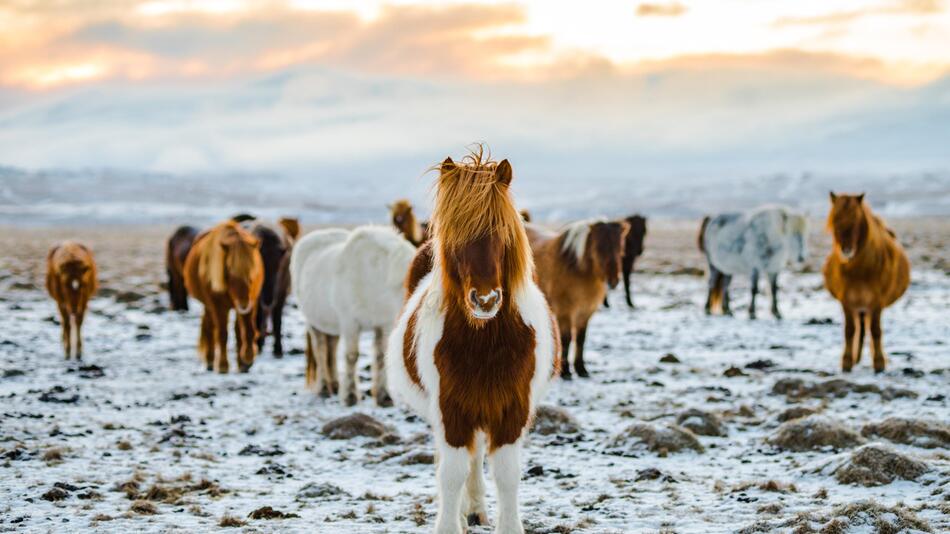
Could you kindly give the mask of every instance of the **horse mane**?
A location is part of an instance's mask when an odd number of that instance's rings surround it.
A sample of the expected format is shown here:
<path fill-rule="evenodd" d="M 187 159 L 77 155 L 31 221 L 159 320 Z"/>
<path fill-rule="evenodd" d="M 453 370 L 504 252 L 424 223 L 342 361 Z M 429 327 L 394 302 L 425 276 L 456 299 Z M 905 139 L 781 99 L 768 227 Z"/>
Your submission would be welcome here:
<path fill-rule="evenodd" d="M 573 266 L 578 266 L 585 260 L 587 248 L 587 244 L 592 225 L 598 222 L 606 222 L 605 218 L 600 217 L 577 221 L 566 226 L 559 235 L 558 239 L 560 243 L 560 250 Z"/>
<path fill-rule="evenodd" d="M 228 220 L 209 231 L 203 255 L 199 264 L 199 274 L 202 279 L 209 281 L 213 292 L 219 293 L 226 292 L 228 285 L 226 277 L 226 272 L 232 272 L 239 276 L 250 271 L 255 265 L 253 253 L 256 249 L 258 244 L 258 240 L 233 220 Z"/>
<path fill-rule="evenodd" d="M 509 185 L 498 181 L 495 176 L 499 163 L 491 159 L 490 154 L 486 154 L 484 146 L 479 144 L 474 147 L 462 160 L 451 165 L 442 165 L 436 184 L 435 204 L 431 225 L 434 236 L 443 251 L 455 249 L 480 238 L 492 235 L 499 235 L 506 250 L 504 271 L 509 291 L 514 291 L 533 276 L 534 270 L 533 258 L 521 216 L 511 197 Z"/>

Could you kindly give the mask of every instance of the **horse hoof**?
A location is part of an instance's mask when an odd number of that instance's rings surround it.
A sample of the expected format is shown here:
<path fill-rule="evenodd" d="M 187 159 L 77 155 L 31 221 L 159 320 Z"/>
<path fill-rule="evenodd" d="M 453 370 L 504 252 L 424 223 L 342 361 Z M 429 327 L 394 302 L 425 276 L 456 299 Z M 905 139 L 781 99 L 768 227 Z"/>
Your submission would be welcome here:
<path fill-rule="evenodd" d="M 213 372 L 213 370 L 214 370 L 212 365 L 208 365 L 207 364 L 206 369 L 209 372 Z"/>
<path fill-rule="evenodd" d="M 488 525 L 487 515 L 483 512 L 479 512 L 477 513 L 470 513 L 467 517 L 467 522 L 468 526 L 483 526 Z"/>
<path fill-rule="evenodd" d="M 352 406 L 356 405 L 357 401 L 357 398 L 355 394 L 351 393 L 350 394 L 346 396 L 345 401 L 346 406 Z"/>
<path fill-rule="evenodd" d="M 393 400 L 387 393 L 377 398 L 377 405 L 380 407 L 393 407 Z"/>
<path fill-rule="evenodd" d="M 240 366 L 239 364 L 239 372 L 242 373 L 248 373 L 251 366 L 249 365 L 245 365 L 241 364 Z"/>
<path fill-rule="evenodd" d="M 565 381 L 571 381 L 572 379 L 572 375 L 569 373 L 561 373 L 561 379 Z"/>
<path fill-rule="evenodd" d="M 575 369 L 575 372 L 578 377 L 583 378 L 589 378 L 590 376 L 589 372 L 584 368 L 577 368 L 579 369 Z"/>
<path fill-rule="evenodd" d="M 330 391 L 326 388 L 322 388 L 318 393 L 319 397 L 324 399 L 329 398 L 332 396 L 332 392 Z"/>

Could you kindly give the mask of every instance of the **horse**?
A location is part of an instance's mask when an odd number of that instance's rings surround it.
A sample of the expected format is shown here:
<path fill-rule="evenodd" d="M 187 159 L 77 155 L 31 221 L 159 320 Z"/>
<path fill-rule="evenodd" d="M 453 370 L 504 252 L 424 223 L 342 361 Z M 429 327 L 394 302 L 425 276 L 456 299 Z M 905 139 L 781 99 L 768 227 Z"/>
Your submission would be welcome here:
<path fill-rule="evenodd" d="M 755 319 L 759 274 L 765 273 L 769 281 L 772 301 L 771 312 L 776 319 L 782 319 L 778 306 L 778 274 L 791 262 L 803 263 L 807 256 L 807 218 L 782 206 L 764 206 L 745 212 L 732 212 L 704 218 L 699 232 L 698 243 L 699 249 L 705 254 L 709 269 L 709 283 L 705 311 L 707 315 L 712 313 L 714 308 L 720 307 L 725 315 L 731 315 L 729 288 L 732 277 L 736 275 L 749 275 L 751 280 L 751 298 L 749 306 L 749 318 Z"/>
<path fill-rule="evenodd" d="M 233 220 L 228 220 L 199 235 L 196 239 L 185 261 L 184 268 L 185 287 L 190 295 L 200 301 L 204 307 L 198 349 L 208 371 L 212 371 L 216 366 L 218 373 L 227 373 L 229 366 L 227 355 L 228 322 L 231 308 L 236 312 L 235 324 L 238 368 L 241 373 L 248 372 L 256 357 L 258 331 L 256 326 L 257 304 L 264 278 L 264 266 L 258 247 L 258 240 Z"/>
<path fill-rule="evenodd" d="M 630 215 L 623 220 L 628 224 L 630 229 L 626 236 L 621 264 L 622 268 L 622 278 L 627 306 L 631 308 L 635 307 L 632 300 L 630 285 L 630 277 L 633 271 L 635 261 L 643 252 L 643 243 L 647 231 L 646 224 L 646 218 L 640 215 Z M 608 298 L 605 295 L 604 306 L 609 308 Z"/>
<path fill-rule="evenodd" d="M 391 214 L 392 223 L 405 238 L 416 247 L 420 246 L 429 238 L 429 225 L 427 221 L 418 221 L 413 211 L 413 208 L 409 200 L 401 199 L 388 206 L 390 210 Z"/>
<path fill-rule="evenodd" d="M 513 171 L 507 159 L 495 164 L 478 149 L 457 164 L 449 157 L 442 162 L 437 180 L 432 239 L 416 254 L 405 285 L 413 290 L 390 337 L 386 354 L 387 371 L 393 394 L 424 417 L 432 427 L 437 447 L 438 512 L 435 532 L 462 533 L 464 523 L 487 524 L 483 470 L 486 454 L 490 457 L 498 498 L 496 532 L 523 532 L 518 507 L 521 439 L 549 382 L 555 377 L 559 352 L 557 328 L 543 295 L 534 281 L 534 266 L 524 226 L 509 191 Z"/>
<path fill-rule="evenodd" d="M 567 225 L 561 232 L 553 233 L 529 224 L 528 234 L 538 272 L 540 286 L 556 316 L 561 338 L 561 379 L 571 380 L 569 353 L 572 338 L 575 345 L 574 369 L 577 375 L 584 378 L 589 377 L 584 360 L 584 348 L 588 323 L 591 317 L 605 299 L 607 288 L 614 288 L 619 284 L 621 260 L 629 227 L 625 221 L 585 220 Z"/>
<path fill-rule="evenodd" d="M 392 401 L 386 386 L 384 363 L 385 343 L 403 303 L 403 281 L 416 250 L 395 229 L 379 226 L 364 226 L 351 231 L 336 229 L 317 230 L 304 236 L 294 247 L 290 264 L 293 292 L 307 323 L 306 383 L 321 395 L 328 396 L 338 390 L 345 403 L 352 406 L 360 399 L 357 381 L 356 366 L 359 354 L 359 337 L 361 330 L 368 329 L 374 331 L 376 354 L 372 366 L 373 381 L 372 394 L 379 406 L 390 406 Z M 346 367 L 342 389 L 338 385 L 336 366 L 336 347 L 341 336 L 345 347 Z"/>
<path fill-rule="evenodd" d="M 46 286 L 49 294 L 57 303 L 60 314 L 62 330 L 62 340 L 66 361 L 74 356 L 79 361 L 82 356 L 82 343 L 81 328 L 89 299 L 96 293 L 98 287 L 97 274 L 97 267 L 91 250 L 83 244 L 71 241 L 66 241 L 51 248 L 47 256 Z"/>
<path fill-rule="evenodd" d="M 831 207 L 828 218 L 827 227 L 833 237 L 833 247 L 823 266 L 824 286 L 841 303 L 845 319 L 845 346 L 841 362 L 843 372 L 848 372 L 860 361 L 867 327 L 871 330 L 873 367 L 877 374 L 885 370 L 886 360 L 882 345 L 881 312 L 904 294 L 910 283 L 910 263 L 895 235 L 864 201 L 864 195 L 839 195 L 830 192 Z"/>
<path fill-rule="evenodd" d="M 264 268 L 264 280 L 258 302 L 257 327 L 260 334 L 257 339 L 258 351 L 262 351 L 265 339 L 269 333 L 273 335 L 273 353 L 276 358 L 281 358 L 283 354 L 282 341 L 282 320 L 283 310 L 289 290 L 289 257 L 293 243 L 299 234 L 299 224 L 296 219 L 282 218 L 278 224 L 280 230 L 263 223 L 255 222 L 249 230 L 257 238 Z M 272 328 L 268 330 L 268 320 Z"/>
<path fill-rule="evenodd" d="M 184 285 L 183 269 L 185 260 L 199 232 L 197 228 L 190 226 L 179 226 L 167 240 L 165 261 L 168 280 L 168 289 L 170 300 L 170 308 L 174 311 L 188 311 L 187 291 Z"/>

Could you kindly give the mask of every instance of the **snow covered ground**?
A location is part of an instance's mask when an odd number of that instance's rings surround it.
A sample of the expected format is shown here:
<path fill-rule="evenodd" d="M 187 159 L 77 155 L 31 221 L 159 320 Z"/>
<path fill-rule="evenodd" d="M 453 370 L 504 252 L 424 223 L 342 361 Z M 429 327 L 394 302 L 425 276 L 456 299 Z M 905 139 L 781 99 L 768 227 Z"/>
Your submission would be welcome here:
<path fill-rule="evenodd" d="M 0 251 L 0 532 L 204 532 L 228 525 L 248 532 L 417 532 L 431 530 L 435 512 L 432 449 L 426 425 L 402 408 L 377 409 L 368 398 L 351 410 L 335 399 L 319 399 L 304 388 L 301 315 L 289 306 L 285 330 L 291 354 L 278 361 L 265 349 L 248 375 L 206 373 L 195 355 L 200 305 L 183 315 L 164 311 L 162 240 L 168 228 L 129 228 L 35 230 L 3 229 Z M 916 264 L 909 293 L 884 315 L 885 347 L 891 357 L 886 374 L 874 376 L 867 352 L 852 376 L 839 374 L 842 331 L 840 313 L 816 274 L 827 241 L 816 231 L 812 262 L 806 272 L 782 275 L 784 321 L 746 319 L 747 284 L 736 282 L 733 295 L 735 318 L 703 315 L 705 281 L 693 272 L 702 259 L 694 247 L 694 224 L 658 223 L 652 225 L 642 269 L 634 278 L 636 310 L 625 309 L 619 291 L 611 295 L 612 307 L 597 314 L 588 332 L 588 359 L 593 378 L 552 385 L 545 403 L 563 408 L 574 419 L 552 434 L 531 433 L 523 458 L 522 513 L 528 532 L 653 532 L 816 531 L 837 521 L 844 532 L 882 532 L 881 521 L 940 533 L 950 530 L 950 455 L 945 444 L 929 449 L 868 437 L 927 465 L 924 475 L 875 487 L 839 483 L 830 470 L 850 457 L 852 446 L 796 452 L 769 443 L 786 408 L 808 407 L 855 430 L 893 416 L 950 423 L 947 395 L 950 388 L 950 271 L 946 256 L 947 223 L 900 221 L 897 226 Z M 53 305 L 42 289 L 43 260 L 49 243 L 68 234 L 91 242 L 101 266 L 103 293 L 94 300 L 84 329 L 86 356 L 81 363 L 63 361 Z M 647 450 L 634 440 L 618 442 L 631 454 L 616 456 L 613 438 L 634 422 L 671 425 L 687 408 L 710 412 L 721 420 L 724 436 L 697 436 L 704 451 Z M 327 422 L 360 411 L 391 427 L 390 436 L 331 439 L 321 432 Z M 248 515 L 266 506 L 293 517 L 254 520 Z M 362 384 L 368 390 L 370 338 L 363 339 Z M 793 383 L 787 379 L 802 379 L 806 392 L 783 394 L 772 389 Z M 768 297 L 759 300 L 760 317 L 767 317 Z M 878 504 L 841 509 L 871 498 Z M 489 511 L 494 510 L 493 489 L 489 479 Z"/>

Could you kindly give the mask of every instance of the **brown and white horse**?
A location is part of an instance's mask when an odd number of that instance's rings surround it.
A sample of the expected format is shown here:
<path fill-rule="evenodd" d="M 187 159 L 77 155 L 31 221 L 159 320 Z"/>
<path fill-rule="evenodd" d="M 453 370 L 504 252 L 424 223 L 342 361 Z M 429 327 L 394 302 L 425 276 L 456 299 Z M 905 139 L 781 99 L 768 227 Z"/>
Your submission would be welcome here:
<path fill-rule="evenodd" d="M 518 510 L 518 487 L 521 474 L 519 457 L 523 433 L 528 426 L 539 398 L 556 372 L 558 353 L 557 329 L 543 295 L 535 283 L 533 262 L 524 226 L 508 191 L 513 172 L 507 160 L 496 163 L 484 160 L 479 150 L 456 165 L 449 157 L 442 163 L 437 184 L 432 241 L 420 250 L 415 261 L 422 265 L 411 269 L 407 285 L 414 289 L 389 340 L 386 358 L 391 391 L 425 417 L 433 428 L 437 445 L 439 507 L 435 532 L 460 533 L 466 516 L 470 522 L 486 523 L 482 467 L 487 448 L 498 493 L 496 532 L 523 533 Z M 416 278 L 431 266 L 431 270 L 420 279 Z"/>
<path fill-rule="evenodd" d="M 400 199 L 389 206 L 391 214 L 392 223 L 403 236 L 415 246 L 418 247 L 428 240 L 429 236 L 429 225 L 427 221 L 419 222 L 414 213 L 411 203 L 405 199 Z"/>
<path fill-rule="evenodd" d="M 604 300 L 607 287 L 615 288 L 619 282 L 624 243 L 629 227 L 625 221 L 608 222 L 599 220 L 574 222 L 559 233 L 550 233 L 529 224 L 528 233 L 538 270 L 539 283 L 557 319 L 561 340 L 561 376 L 565 379 L 571 379 L 569 352 L 572 337 L 575 344 L 574 369 L 579 377 L 589 377 L 583 357 L 587 326 L 590 318 Z"/>
<path fill-rule="evenodd" d="M 860 362 L 867 322 L 872 336 L 873 365 L 875 372 L 884 372 L 886 360 L 882 345 L 881 312 L 903 295 L 910 283 L 910 265 L 907 257 L 892 231 L 875 215 L 864 201 L 864 195 L 838 195 L 830 193 L 831 207 L 828 219 L 828 228 L 833 236 L 833 247 L 823 267 L 824 282 L 827 289 L 842 305 L 845 321 L 845 346 L 841 363 L 843 372 L 850 372 L 854 364 Z"/>
<path fill-rule="evenodd" d="M 197 228 L 190 226 L 180 226 L 169 238 L 166 245 L 166 270 L 168 278 L 168 289 L 170 300 L 170 306 L 173 311 L 188 311 L 188 295 L 184 283 L 184 263 L 199 232 Z"/>
<path fill-rule="evenodd" d="M 79 243 L 67 241 L 53 247 L 48 253 L 46 283 L 49 294 L 57 303 L 60 313 L 62 332 L 62 341 L 66 360 L 74 356 L 79 360 L 82 355 L 82 344 L 81 329 L 88 302 L 97 290 L 97 267 L 90 249 Z"/>
<path fill-rule="evenodd" d="M 238 367 L 241 372 L 247 372 L 253 363 L 257 350 L 256 340 L 258 335 L 256 323 L 257 303 L 264 279 L 264 270 L 257 239 L 245 230 L 236 222 L 229 220 L 198 236 L 185 262 L 184 271 L 186 287 L 190 295 L 200 301 L 204 306 L 199 343 L 199 354 L 203 359 L 209 372 L 216 367 L 218 372 L 227 374 L 229 365 L 227 355 L 228 322 L 231 308 L 236 311 L 235 328 L 237 339 Z"/>

